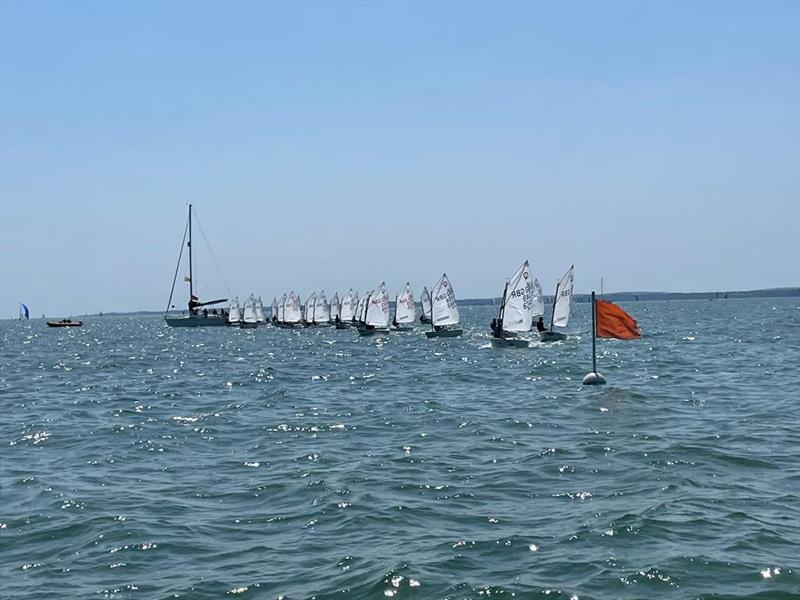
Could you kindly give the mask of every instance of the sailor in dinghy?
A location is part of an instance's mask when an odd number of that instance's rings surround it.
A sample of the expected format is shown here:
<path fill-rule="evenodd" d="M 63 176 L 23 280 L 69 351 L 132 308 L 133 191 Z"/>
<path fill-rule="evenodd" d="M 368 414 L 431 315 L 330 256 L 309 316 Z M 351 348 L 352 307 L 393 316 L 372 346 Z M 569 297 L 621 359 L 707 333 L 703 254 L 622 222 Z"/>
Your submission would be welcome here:
<path fill-rule="evenodd" d="M 404 290 L 400 295 L 396 297 L 395 308 L 395 315 L 392 324 L 397 331 L 411 331 L 414 329 L 413 325 L 416 319 L 416 307 L 414 297 L 409 283 L 407 283 Z"/>
<path fill-rule="evenodd" d="M 291 291 L 284 304 L 282 326 L 288 328 L 293 328 L 302 326 L 302 314 L 300 298 L 294 291 Z"/>
<path fill-rule="evenodd" d="M 244 307 L 243 316 L 239 324 L 240 328 L 256 328 L 258 325 L 256 306 L 256 302 L 252 293 L 245 302 Z"/>
<path fill-rule="evenodd" d="M 307 299 L 305 305 L 303 316 L 303 327 L 311 327 L 314 323 L 313 316 L 317 295 L 314 291 Z"/>
<path fill-rule="evenodd" d="M 276 297 L 274 297 L 273 302 L 271 306 L 271 318 L 270 320 L 273 325 L 277 325 L 278 321 L 278 302 Z"/>
<path fill-rule="evenodd" d="M 314 310 L 312 317 L 313 324 L 316 326 L 323 326 L 325 327 L 330 326 L 330 305 L 327 300 L 324 290 L 322 290 L 315 299 Z"/>
<path fill-rule="evenodd" d="M 540 336 L 543 342 L 549 342 L 565 340 L 567 335 L 553 328 L 563 329 L 567 327 L 570 317 L 573 292 L 574 274 L 573 276 L 574 264 L 568 270 L 556 286 L 550 328 L 549 330 L 541 332 Z"/>
<path fill-rule="evenodd" d="M 426 286 L 424 286 L 421 295 L 421 306 L 422 310 L 420 318 L 420 322 L 424 324 L 431 323 L 431 297 L 429 292 Z"/>
<path fill-rule="evenodd" d="M 363 320 L 358 327 L 358 331 L 360 335 L 365 335 L 387 334 L 391 331 L 389 327 L 390 317 L 389 296 L 383 281 L 374 291 L 367 295 L 364 306 L 364 315 Z"/>
<path fill-rule="evenodd" d="M 524 263 L 506 284 L 504 290 L 498 318 L 492 320 L 492 347 L 516 347 L 525 348 L 529 347 L 529 340 L 518 338 L 519 334 L 530 332 L 532 325 L 532 302 L 535 288 L 531 276 L 527 259 Z"/>
<path fill-rule="evenodd" d="M 433 329 L 425 333 L 427 338 L 442 337 L 456 337 L 461 335 L 464 331 L 459 327 L 460 317 L 455 295 L 451 284 L 445 272 L 434 287 L 431 296 L 431 318 Z"/>
<path fill-rule="evenodd" d="M 356 302 L 357 302 L 353 290 L 350 289 L 341 304 L 340 312 L 338 318 L 335 322 L 336 329 L 344 329 L 352 326 L 352 322 L 355 316 Z"/>
<path fill-rule="evenodd" d="M 241 310 L 237 296 L 231 303 L 229 307 L 227 322 L 228 325 L 238 327 L 241 322 L 242 318 L 241 314 Z"/>
<path fill-rule="evenodd" d="M 331 323 L 335 324 L 340 322 L 341 308 L 341 303 L 338 296 L 338 292 L 335 293 L 330 303 L 330 319 Z"/>

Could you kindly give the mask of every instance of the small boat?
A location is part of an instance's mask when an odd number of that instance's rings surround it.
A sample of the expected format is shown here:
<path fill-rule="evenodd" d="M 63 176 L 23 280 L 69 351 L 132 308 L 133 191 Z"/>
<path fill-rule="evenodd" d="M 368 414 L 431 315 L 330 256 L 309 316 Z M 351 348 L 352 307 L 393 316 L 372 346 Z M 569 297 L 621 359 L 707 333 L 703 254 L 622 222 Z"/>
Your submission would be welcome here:
<path fill-rule="evenodd" d="M 309 327 L 314 325 L 313 314 L 317 296 L 318 295 L 314 292 L 307 298 L 304 309 L 303 314 L 303 327 Z"/>
<path fill-rule="evenodd" d="M 573 293 L 574 273 L 574 264 L 568 270 L 562 278 L 557 284 L 555 292 L 551 319 L 550 330 L 540 332 L 541 341 L 546 342 L 562 341 L 568 338 L 566 334 L 555 330 L 555 328 L 563 329 L 567 327 L 571 311 L 571 306 Z"/>
<path fill-rule="evenodd" d="M 358 331 L 360 335 L 365 336 L 380 334 L 388 334 L 390 331 L 389 325 L 390 317 L 389 296 L 383 281 L 374 291 L 368 294 L 364 303 L 364 308 L 363 319 L 358 325 Z"/>
<path fill-rule="evenodd" d="M 241 323 L 242 319 L 241 309 L 239 304 L 238 297 L 235 297 L 233 301 L 230 303 L 228 313 L 227 324 L 229 325 L 238 327 Z"/>
<path fill-rule="evenodd" d="M 291 291 L 286 299 L 283 309 L 282 315 L 281 326 L 288 328 L 302 327 L 303 317 L 301 307 L 300 297 L 293 291 Z"/>
<path fill-rule="evenodd" d="M 422 309 L 420 319 L 420 323 L 427 324 L 431 323 L 431 297 L 429 292 L 426 286 L 424 286 L 422 291 L 421 298 L 421 303 Z"/>
<path fill-rule="evenodd" d="M 265 323 L 263 304 L 261 297 L 259 296 L 255 302 L 255 309 L 257 321 L 259 323 Z"/>
<path fill-rule="evenodd" d="M 459 337 L 464 331 L 459 327 L 460 318 L 455 295 L 450 282 L 445 272 L 434 287 L 431 296 L 431 318 L 433 329 L 425 333 L 427 338 L 446 337 Z"/>
<path fill-rule="evenodd" d="M 344 329 L 352 327 L 356 312 L 356 308 L 358 301 L 357 295 L 350 289 L 342 301 L 337 319 L 334 319 L 336 329 Z"/>
<path fill-rule="evenodd" d="M 335 292 L 333 297 L 330 303 L 330 318 L 332 323 L 337 323 L 341 321 L 340 314 L 341 316 L 341 302 L 338 296 L 338 292 Z"/>
<path fill-rule="evenodd" d="M 23 303 L 19 303 L 19 315 L 18 320 L 29 320 L 29 311 L 28 307 L 24 304 Z"/>
<path fill-rule="evenodd" d="M 175 286 L 180 268 L 184 246 L 182 242 L 169 300 L 164 316 L 167 325 L 174 327 L 222 326 L 229 324 L 222 310 L 213 309 L 209 311 L 206 307 L 226 302 L 227 298 L 201 302 L 194 292 L 194 283 L 192 248 L 192 206 L 190 203 L 186 230 L 184 236 L 188 250 L 188 268 L 189 274 L 183 278 L 189 285 L 188 316 L 169 317 L 169 312 L 173 307 L 172 302 Z"/>
<path fill-rule="evenodd" d="M 398 296 L 396 296 L 395 309 L 395 316 L 392 323 L 396 331 L 413 331 L 416 318 L 416 306 L 412 290 L 408 282 L 403 292 Z"/>
<path fill-rule="evenodd" d="M 69 319 L 63 319 L 59 321 L 47 321 L 46 323 L 48 327 L 79 327 L 83 325 L 83 321 L 73 321 Z"/>
<path fill-rule="evenodd" d="M 521 334 L 529 332 L 532 326 L 532 302 L 535 291 L 534 284 L 532 280 L 527 259 L 518 270 L 505 285 L 498 317 L 492 321 L 492 347 L 498 347 L 529 348 L 529 340 L 517 337 Z"/>
<path fill-rule="evenodd" d="M 312 316 L 312 321 L 315 326 L 325 327 L 330 326 L 331 316 L 331 308 L 323 289 L 317 296 L 314 305 L 314 310 Z"/>
<path fill-rule="evenodd" d="M 245 328 L 250 329 L 257 328 L 258 324 L 258 320 L 255 300 L 253 294 L 251 294 L 244 304 L 244 310 L 242 318 L 239 324 L 240 328 Z"/>
<path fill-rule="evenodd" d="M 352 321 L 353 325 L 357 327 L 364 322 L 365 317 L 366 303 L 369 292 L 368 292 L 360 298 L 356 297 L 356 309 Z"/>

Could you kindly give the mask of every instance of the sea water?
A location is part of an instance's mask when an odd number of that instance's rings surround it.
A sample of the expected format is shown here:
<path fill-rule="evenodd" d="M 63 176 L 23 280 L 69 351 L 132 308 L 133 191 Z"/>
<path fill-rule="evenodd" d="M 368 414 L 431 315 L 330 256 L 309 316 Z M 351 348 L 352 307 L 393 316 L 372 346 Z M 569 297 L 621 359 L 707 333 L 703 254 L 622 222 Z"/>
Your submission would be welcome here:
<path fill-rule="evenodd" d="M 598 368 L 609 380 L 605 387 L 580 386 L 592 362 L 588 304 L 576 305 L 566 342 L 520 349 L 492 349 L 487 329 L 497 307 L 462 307 L 463 338 L 426 340 L 422 330 L 364 339 L 351 329 L 172 329 L 154 316 L 86 318 L 82 329 L 49 329 L 40 321 L 2 323 L 0 443 L 0 595 L 4 598 L 650 598 L 788 598 L 800 595 L 800 427 L 799 423 L 800 300 L 793 298 L 628 303 L 623 306 L 640 322 L 644 337 L 635 341 L 598 340 Z"/>

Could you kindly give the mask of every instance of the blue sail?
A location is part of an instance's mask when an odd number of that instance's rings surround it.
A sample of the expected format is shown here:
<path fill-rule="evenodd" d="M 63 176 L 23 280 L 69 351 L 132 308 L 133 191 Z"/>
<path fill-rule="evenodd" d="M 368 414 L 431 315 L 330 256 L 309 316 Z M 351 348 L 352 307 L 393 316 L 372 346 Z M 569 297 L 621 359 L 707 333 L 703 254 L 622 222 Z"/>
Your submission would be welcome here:
<path fill-rule="evenodd" d="M 29 311 L 28 307 L 24 304 L 20 303 L 24 317 L 27 321 L 29 318 Z"/>

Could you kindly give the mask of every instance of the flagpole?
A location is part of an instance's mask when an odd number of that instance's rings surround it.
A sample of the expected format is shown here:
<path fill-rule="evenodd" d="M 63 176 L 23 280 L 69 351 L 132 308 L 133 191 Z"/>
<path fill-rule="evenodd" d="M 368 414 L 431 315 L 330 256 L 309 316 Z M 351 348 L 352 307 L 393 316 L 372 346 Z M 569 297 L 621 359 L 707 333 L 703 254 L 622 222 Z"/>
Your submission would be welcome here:
<path fill-rule="evenodd" d="M 597 372 L 596 365 L 596 306 L 595 291 L 591 291 L 592 333 L 592 371 L 585 376 L 582 381 L 583 385 L 601 385 L 607 383 L 603 375 Z"/>

